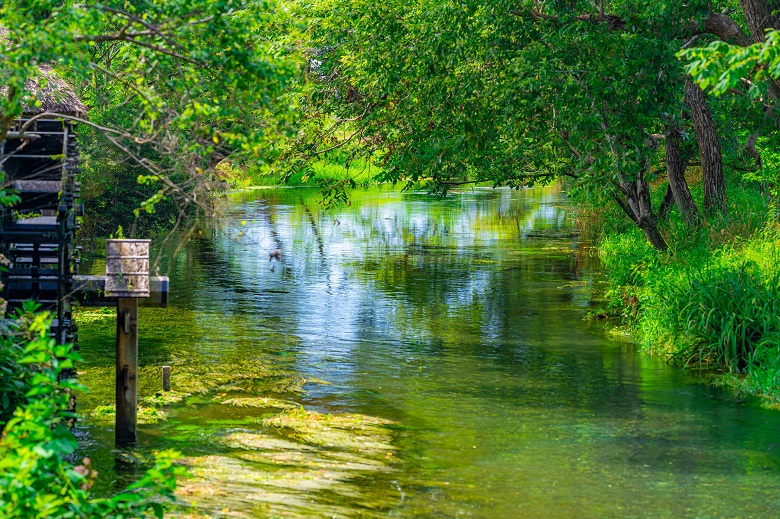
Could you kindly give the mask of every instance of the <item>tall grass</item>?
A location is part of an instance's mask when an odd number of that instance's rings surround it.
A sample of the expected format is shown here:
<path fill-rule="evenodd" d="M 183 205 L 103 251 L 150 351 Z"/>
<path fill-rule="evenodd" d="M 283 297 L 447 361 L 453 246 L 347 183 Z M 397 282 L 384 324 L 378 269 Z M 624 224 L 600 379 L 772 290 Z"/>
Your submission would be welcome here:
<path fill-rule="evenodd" d="M 600 257 L 610 283 L 607 298 L 613 315 L 620 315 L 644 350 L 666 356 L 671 362 L 685 366 L 696 366 L 721 373 L 720 380 L 748 393 L 768 395 L 773 401 L 780 402 L 780 233 L 778 224 L 772 221 L 766 198 L 756 191 L 733 185 L 728 196 L 731 203 L 729 216 L 716 220 L 709 219 L 697 230 L 687 230 L 675 214 L 665 230 L 671 248 L 666 252 L 657 252 L 648 246 L 638 229 L 608 233 L 599 246 Z"/>
<path fill-rule="evenodd" d="M 684 326 L 683 333 L 686 339 L 674 357 L 685 364 L 693 362 L 719 367 L 734 373 L 742 373 L 761 364 L 768 346 L 775 345 L 780 331 L 780 273 L 776 271 L 766 276 L 754 262 L 747 262 L 711 270 L 692 280 L 688 294 L 679 294 L 685 303 L 680 313 L 679 323 Z"/>
<path fill-rule="evenodd" d="M 285 174 L 275 169 L 269 167 L 251 166 L 243 170 L 244 183 L 254 186 L 275 186 L 279 185 L 296 186 L 326 187 L 335 183 L 347 181 L 353 186 L 367 187 L 378 183 L 377 177 L 383 171 L 366 158 L 359 157 L 347 162 L 338 162 L 327 160 L 322 160 L 307 164 L 305 168 Z"/>

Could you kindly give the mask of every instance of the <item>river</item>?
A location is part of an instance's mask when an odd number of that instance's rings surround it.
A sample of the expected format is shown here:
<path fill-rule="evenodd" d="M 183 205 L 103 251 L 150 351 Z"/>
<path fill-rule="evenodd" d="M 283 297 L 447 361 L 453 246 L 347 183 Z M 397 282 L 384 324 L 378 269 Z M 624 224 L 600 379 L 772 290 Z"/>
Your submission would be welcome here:
<path fill-rule="evenodd" d="M 181 495 L 187 517 L 501 518 L 610 517 L 775 517 L 780 511 L 780 414 L 717 388 L 701 385 L 693 375 L 645 355 L 600 322 L 582 318 L 598 304 L 600 277 L 591 251 L 566 235 L 572 221 L 559 189 L 497 190 L 479 188 L 459 191 L 441 201 L 420 193 L 383 189 L 357 190 L 348 206 L 324 211 L 316 191 L 297 189 L 260 190 L 228 197 L 220 220 L 196 233 L 175 258 L 164 257 L 163 269 L 172 279 L 168 309 L 142 309 L 140 320 L 141 396 L 152 397 L 160 386 L 160 365 L 171 365 L 173 390 L 190 396 L 162 407 L 168 419 L 139 426 L 139 446 L 131 453 L 113 451 L 113 424 L 90 414 L 98 405 L 113 402 L 113 320 L 109 314 L 80 315 L 81 379 L 91 391 L 80 399 L 79 409 L 85 416 L 77 428 L 83 455 L 91 455 L 102 475 L 99 492 L 107 492 L 133 478 L 151 451 L 171 447 L 184 452 L 195 478 L 182 482 Z"/>

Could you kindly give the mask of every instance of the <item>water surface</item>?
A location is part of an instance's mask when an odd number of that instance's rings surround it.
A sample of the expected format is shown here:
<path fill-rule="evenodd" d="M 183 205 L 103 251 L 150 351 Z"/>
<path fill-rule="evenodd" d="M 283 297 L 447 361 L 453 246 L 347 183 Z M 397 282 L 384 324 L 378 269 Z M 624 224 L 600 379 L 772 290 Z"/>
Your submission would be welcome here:
<path fill-rule="evenodd" d="M 780 414 L 698 383 L 689 375 L 608 336 L 602 323 L 582 320 L 600 290 L 592 254 L 564 233 L 550 233 L 550 238 L 528 237 L 529 233 L 569 228 L 570 217 L 558 190 L 465 190 L 440 201 L 418 193 L 381 189 L 355 192 L 350 207 L 324 211 L 314 191 L 284 188 L 237 195 L 227 200 L 223 219 L 201 231 L 165 266 L 172 280 L 170 309 L 141 309 L 141 394 L 153 394 L 159 386 L 159 365 L 173 365 L 173 388 L 193 395 L 167 408 L 168 421 L 140 427 L 138 452 L 174 446 L 194 459 L 201 477 L 184 496 L 213 517 L 473 517 L 773 517 L 780 511 Z M 81 401 L 82 412 L 113 400 L 113 321 L 106 319 L 80 325 L 83 379 L 92 392 Z M 280 408 L 225 405 L 225 399 L 270 397 L 335 417 L 361 417 L 357 429 L 334 422 L 328 432 L 359 431 L 358 437 L 334 436 L 324 440 L 270 422 Z M 88 419 L 80 427 L 85 452 L 97 459 L 116 487 L 133 475 L 114 461 L 112 426 Z M 268 260 L 273 250 L 281 250 L 281 261 Z"/>

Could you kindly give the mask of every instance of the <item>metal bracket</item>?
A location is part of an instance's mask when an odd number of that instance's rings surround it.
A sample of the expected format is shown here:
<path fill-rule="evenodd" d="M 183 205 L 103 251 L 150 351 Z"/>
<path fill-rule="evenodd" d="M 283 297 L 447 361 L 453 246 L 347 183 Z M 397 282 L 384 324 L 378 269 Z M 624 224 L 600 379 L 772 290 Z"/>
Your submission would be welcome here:
<path fill-rule="evenodd" d="M 130 313 L 125 311 L 124 316 L 124 333 L 129 335 L 130 331 Z"/>

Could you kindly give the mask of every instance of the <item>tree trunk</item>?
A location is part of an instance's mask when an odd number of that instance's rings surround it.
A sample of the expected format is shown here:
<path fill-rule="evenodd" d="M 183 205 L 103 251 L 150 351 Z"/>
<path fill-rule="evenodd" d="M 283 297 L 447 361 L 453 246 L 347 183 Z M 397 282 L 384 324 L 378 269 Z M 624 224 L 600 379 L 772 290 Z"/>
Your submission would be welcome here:
<path fill-rule="evenodd" d="M 765 42 L 765 33 L 768 28 L 780 28 L 780 18 L 772 13 L 780 8 L 780 2 L 776 1 L 756 0 L 739 0 L 753 41 L 757 43 L 761 43 Z"/>
<path fill-rule="evenodd" d="M 769 1 L 765 0 L 740 0 L 740 4 L 752 39 L 754 43 L 764 43 L 766 40 L 765 34 L 767 29 L 773 28 L 780 29 L 780 17 L 772 13 L 780 9 L 780 1 L 774 0 Z M 769 97 L 776 101 L 780 98 L 780 80 L 776 79 L 769 82 Z"/>
<path fill-rule="evenodd" d="M 664 239 L 658 230 L 656 218 L 652 210 L 652 202 L 648 185 L 644 175 L 640 175 L 635 182 L 638 197 L 639 215 L 639 226 L 642 230 L 653 247 L 659 250 L 667 250 L 667 245 Z"/>
<path fill-rule="evenodd" d="M 726 212 L 725 189 L 725 183 L 721 150 L 714 121 L 706 100 L 704 92 L 696 84 L 686 79 L 685 90 L 685 101 L 689 108 L 700 152 L 704 185 L 704 210 L 708 215 L 712 212 Z"/>
<path fill-rule="evenodd" d="M 667 174 L 669 182 L 669 186 L 677 206 L 681 214 L 686 225 L 690 228 L 697 226 L 698 216 L 698 209 L 692 197 L 684 176 L 688 160 L 683 156 L 681 148 L 681 140 L 679 128 L 672 126 L 667 130 L 666 137 L 666 158 Z"/>
<path fill-rule="evenodd" d="M 625 197 L 625 201 L 616 196 L 618 203 L 643 232 L 651 245 L 658 250 L 665 250 L 669 247 L 658 229 L 656 217 L 652 210 L 652 205 L 649 187 L 643 173 L 639 174 L 636 180 L 629 180 L 625 174 L 621 173 L 619 182 L 620 190 Z"/>
<path fill-rule="evenodd" d="M 659 208 L 658 215 L 658 222 L 660 223 L 668 221 L 675 201 L 672 190 L 670 185 L 668 185 L 665 195 L 663 199 Z"/>

